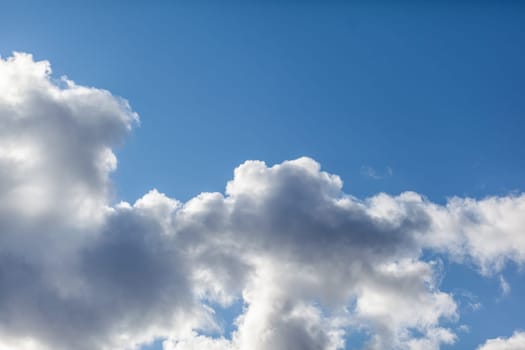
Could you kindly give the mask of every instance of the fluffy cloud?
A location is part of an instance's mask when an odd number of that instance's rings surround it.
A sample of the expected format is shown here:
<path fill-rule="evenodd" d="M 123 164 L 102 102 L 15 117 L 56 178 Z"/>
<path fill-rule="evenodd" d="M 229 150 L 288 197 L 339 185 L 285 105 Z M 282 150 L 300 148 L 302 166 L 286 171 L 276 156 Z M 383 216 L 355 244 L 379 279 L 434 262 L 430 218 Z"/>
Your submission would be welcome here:
<path fill-rule="evenodd" d="M 518 350 L 525 349 L 525 332 L 515 332 L 511 337 L 507 338 L 500 338 L 502 337 L 487 340 L 486 343 L 479 347 L 478 346 L 478 350 Z"/>
<path fill-rule="evenodd" d="M 449 200 L 446 206 L 440 206 L 427 203 L 427 213 L 432 217 L 433 235 L 427 235 L 425 245 L 447 253 L 460 262 L 466 259 L 478 266 L 483 274 L 492 274 L 501 270 L 507 262 L 512 261 L 522 265 L 525 261 L 525 233 L 523 229 L 525 225 L 525 194 L 500 197 L 491 197 L 480 200 L 466 198 L 453 198 Z"/>
<path fill-rule="evenodd" d="M 440 262 L 422 259 L 425 248 L 447 254 L 458 261 L 474 262 L 484 274 L 500 271 L 507 261 L 525 262 L 524 196 L 493 197 L 482 200 L 453 198 L 444 206 L 430 202 L 417 193 L 407 192 L 395 197 L 382 193 L 362 201 L 344 193 L 340 177 L 322 171 L 318 163 L 306 157 L 271 166 L 259 161 L 246 161 L 235 170 L 233 179 L 227 184 L 225 193 L 202 193 L 184 204 L 153 190 L 132 204 L 123 202 L 112 206 L 107 198 L 111 188 L 108 175 L 117 167 L 112 147 L 120 143 L 138 119 L 126 102 L 103 90 L 79 86 L 68 80 L 56 81 L 51 78 L 49 62 L 35 62 L 29 54 L 17 54 L 0 62 L 0 349 L 76 349 L 83 350 L 132 349 L 159 336 L 165 338 L 164 347 L 171 350 L 208 349 L 226 350 L 342 349 L 347 333 L 358 331 L 369 336 L 366 349 L 439 349 L 440 345 L 453 343 L 457 336 L 443 324 L 459 317 L 454 297 L 439 290 Z M 244 305 L 231 339 L 208 335 L 220 333 L 220 326 L 215 317 L 214 305 L 228 306 L 240 300 Z"/>

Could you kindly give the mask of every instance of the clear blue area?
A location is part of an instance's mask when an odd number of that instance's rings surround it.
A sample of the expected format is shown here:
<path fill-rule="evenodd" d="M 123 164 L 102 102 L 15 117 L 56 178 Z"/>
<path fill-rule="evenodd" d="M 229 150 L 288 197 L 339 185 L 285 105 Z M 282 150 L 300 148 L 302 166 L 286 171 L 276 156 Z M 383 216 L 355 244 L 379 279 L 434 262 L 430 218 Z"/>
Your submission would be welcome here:
<path fill-rule="evenodd" d="M 143 346 L 141 350 L 162 350 L 163 348 L 163 339 L 159 339 L 151 344 L 144 346 Z"/>
<path fill-rule="evenodd" d="M 235 322 L 238 316 L 242 314 L 244 306 L 244 303 L 242 299 L 239 299 L 231 305 L 226 307 L 222 307 L 219 305 L 213 305 L 214 310 L 217 312 L 217 321 L 219 325 L 222 329 L 222 334 L 217 335 L 228 339 L 232 339 L 232 334 L 236 329 Z"/>
<path fill-rule="evenodd" d="M 481 197 L 524 190 L 525 168 L 525 4 L 517 1 L 433 1 L 367 2 L 319 1 L 111 1 L 21 1 L 3 2 L 0 9 L 0 54 L 7 57 L 13 50 L 33 52 L 37 59 L 50 59 L 56 75 L 66 74 L 79 83 L 105 88 L 127 98 L 142 118 L 142 124 L 119 152 L 120 165 L 115 177 L 115 199 L 133 201 L 153 187 L 183 201 L 202 191 L 222 191 L 235 166 L 247 159 L 261 159 L 271 164 L 304 155 L 317 159 L 325 169 L 343 177 L 346 192 L 362 197 L 382 191 L 393 193 L 413 189 L 440 203 L 451 195 Z M 525 294 L 524 275 L 512 267 L 503 272 L 513 291 L 500 301 L 498 279 L 481 277 L 468 267 L 447 265 L 443 289 L 475 290 L 482 307 L 476 311 L 462 309 L 461 322 L 470 325 L 470 333 L 462 333 L 454 349 L 471 349 L 489 336 L 508 335 L 525 324 L 525 304 L 519 298 Z M 371 167 L 384 178 L 375 179 L 365 174 L 364 167 Z"/>

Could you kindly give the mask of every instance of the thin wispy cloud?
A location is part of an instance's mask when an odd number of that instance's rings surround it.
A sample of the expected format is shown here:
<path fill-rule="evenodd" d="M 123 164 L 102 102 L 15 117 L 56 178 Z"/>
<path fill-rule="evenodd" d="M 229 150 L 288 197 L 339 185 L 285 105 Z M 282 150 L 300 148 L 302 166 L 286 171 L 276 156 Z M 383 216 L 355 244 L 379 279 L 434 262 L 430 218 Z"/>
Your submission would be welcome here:
<path fill-rule="evenodd" d="M 370 166 L 362 166 L 360 170 L 361 174 L 365 177 L 367 177 L 376 180 L 380 180 L 388 178 L 392 176 L 393 175 L 393 171 L 391 167 L 387 166 L 382 172 L 379 172 L 372 167 Z"/>
<path fill-rule="evenodd" d="M 499 277 L 500 288 L 502 297 L 505 297 L 509 295 L 511 291 L 511 287 L 504 277 L 501 274 Z"/>

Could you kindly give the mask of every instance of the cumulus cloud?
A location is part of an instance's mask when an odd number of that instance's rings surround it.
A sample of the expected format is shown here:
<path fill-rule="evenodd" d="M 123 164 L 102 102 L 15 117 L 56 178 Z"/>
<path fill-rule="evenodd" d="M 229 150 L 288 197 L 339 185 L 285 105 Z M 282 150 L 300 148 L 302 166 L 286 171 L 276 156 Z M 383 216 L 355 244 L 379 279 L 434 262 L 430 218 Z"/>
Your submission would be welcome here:
<path fill-rule="evenodd" d="M 444 251 L 460 262 L 466 259 L 478 266 L 483 274 L 489 275 L 501 271 L 507 262 L 513 261 L 521 266 L 525 262 L 525 233 L 523 229 L 525 222 L 525 194 L 491 197 L 480 200 L 468 198 L 451 198 L 445 206 L 440 206 L 428 203 L 427 210 L 433 221 L 433 234 L 428 236 L 425 244 L 435 249 Z"/>
<path fill-rule="evenodd" d="M 525 332 L 516 331 L 511 337 L 507 338 L 503 338 L 499 337 L 494 339 L 489 339 L 482 345 L 478 347 L 478 350 L 518 350 L 525 349 Z"/>
<path fill-rule="evenodd" d="M 459 317 L 453 296 L 440 290 L 441 270 L 439 262 L 422 258 L 425 249 L 446 254 L 460 262 L 469 260 L 485 275 L 500 271 L 508 261 L 525 262 L 524 195 L 488 198 L 481 200 L 455 198 L 440 206 L 411 191 L 395 196 L 380 194 L 362 201 L 343 192 L 341 178 L 321 170 L 320 163 L 305 157 L 270 166 L 260 161 L 248 161 L 237 167 L 224 193 L 202 193 L 184 203 L 152 190 L 134 203 L 109 204 L 110 174 L 118 164 L 112 150 L 139 120 L 126 102 L 104 90 L 79 86 L 69 80 L 54 81 L 48 61 L 35 62 L 29 54 L 15 54 L 0 63 L 0 349 L 76 349 L 83 350 L 132 349 L 161 336 L 166 350 L 213 349 L 222 350 L 343 349 L 346 336 L 353 329 L 369 335 L 365 349 L 439 349 L 441 345 L 454 343 L 457 335 L 443 324 Z M 221 336 L 213 304 L 226 307 L 240 301 L 244 306 L 231 337 Z"/>

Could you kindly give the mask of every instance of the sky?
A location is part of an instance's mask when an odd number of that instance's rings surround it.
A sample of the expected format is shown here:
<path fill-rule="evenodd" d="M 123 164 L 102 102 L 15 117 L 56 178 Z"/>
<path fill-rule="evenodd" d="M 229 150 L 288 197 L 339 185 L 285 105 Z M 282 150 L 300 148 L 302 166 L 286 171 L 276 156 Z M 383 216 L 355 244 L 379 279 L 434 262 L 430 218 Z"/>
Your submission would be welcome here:
<path fill-rule="evenodd" d="M 0 349 L 158 350 L 403 349 L 451 349 L 512 350 L 525 348 L 525 231 L 525 136 L 525 45 L 525 5 L 515 1 L 223 1 L 32 1 L 2 2 L 0 14 L 0 310 Z"/>

